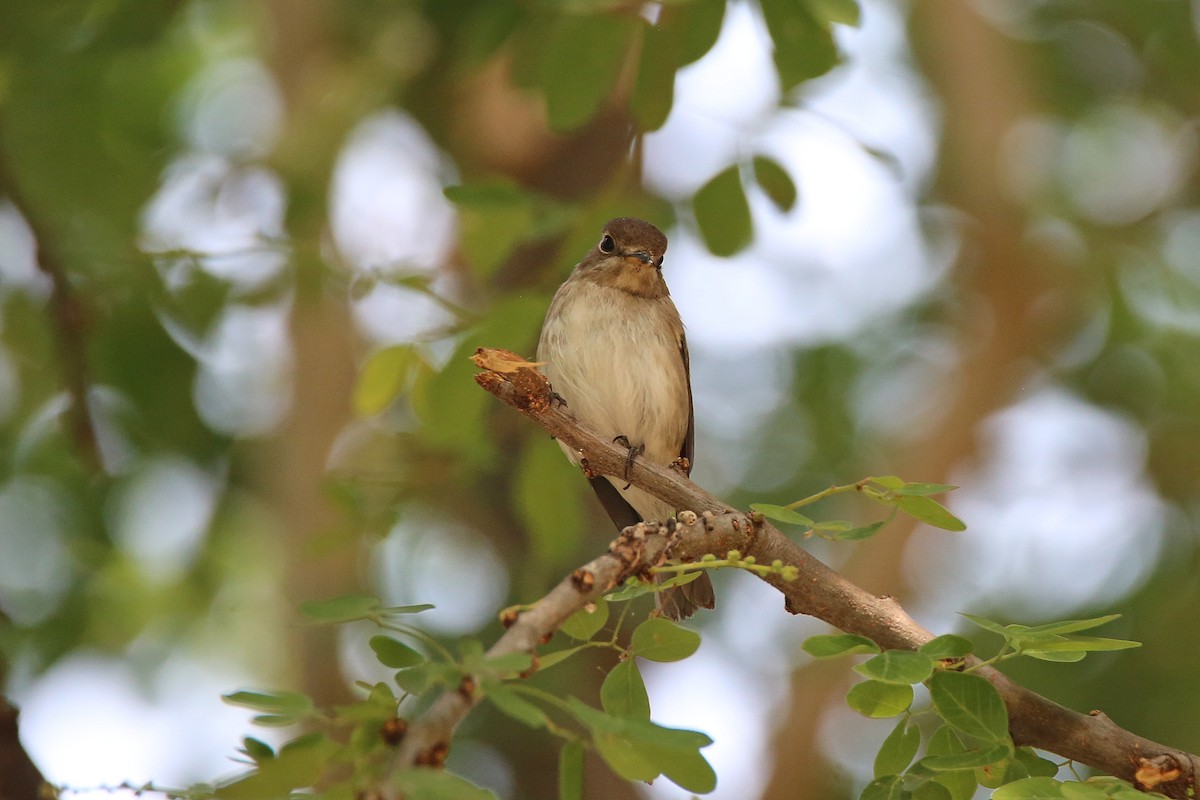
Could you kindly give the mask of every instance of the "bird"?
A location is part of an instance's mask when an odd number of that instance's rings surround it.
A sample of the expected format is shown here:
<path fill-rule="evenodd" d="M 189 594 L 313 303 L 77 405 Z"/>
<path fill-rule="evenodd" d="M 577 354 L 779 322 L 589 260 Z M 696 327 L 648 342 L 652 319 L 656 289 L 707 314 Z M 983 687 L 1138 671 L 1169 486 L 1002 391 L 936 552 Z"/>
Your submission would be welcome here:
<path fill-rule="evenodd" d="M 637 457 L 662 466 L 676 465 L 689 475 L 694 452 L 694 420 L 689 355 L 683 323 L 661 272 L 668 238 L 651 223 L 630 216 L 609 220 L 599 239 L 555 293 L 543 323 L 536 354 L 554 392 L 581 423 L 630 449 L 630 463 Z M 665 523 L 674 516 L 676 508 L 617 476 L 595 476 L 588 480 L 605 511 L 620 530 L 641 521 Z M 714 607 L 713 590 L 706 572 L 696 580 L 657 593 L 659 612 L 671 620 L 685 619 L 699 607 Z M 559 443 L 571 462 L 579 463 L 580 454 Z"/>

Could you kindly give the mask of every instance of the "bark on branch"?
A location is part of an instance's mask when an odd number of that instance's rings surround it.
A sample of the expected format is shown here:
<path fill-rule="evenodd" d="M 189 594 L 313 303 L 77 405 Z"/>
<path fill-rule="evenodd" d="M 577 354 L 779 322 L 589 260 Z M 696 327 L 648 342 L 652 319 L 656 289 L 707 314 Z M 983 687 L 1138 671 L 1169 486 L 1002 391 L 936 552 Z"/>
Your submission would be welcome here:
<path fill-rule="evenodd" d="M 0 800 L 49 800 L 57 796 L 57 792 L 44 778 L 26 751 L 20 739 L 18 727 L 18 710 L 0 695 Z"/>
<path fill-rule="evenodd" d="M 837 574 L 766 521 L 730 507 L 673 470 L 637 460 L 627 474 L 627 480 L 678 507 L 698 512 L 694 520 L 684 513 L 673 535 L 644 524 L 623 532 L 608 552 L 578 569 L 521 615 L 488 652 L 489 657 L 515 652 L 536 653 L 537 644 L 550 636 L 567 617 L 629 576 L 638 574 L 665 559 L 694 560 L 709 552 L 721 556 L 733 548 L 766 564 L 779 560 L 798 569 L 798 579 L 788 581 L 775 574 L 761 577 L 781 592 L 787 611 L 816 617 L 844 631 L 868 637 L 884 648 L 914 649 L 933 637 L 890 598 L 875 596 Z M 1081 715 L 1017 684 L 987 666 L 978 671 L 996 687 L 1007 707 L 1013 742 L 1044 749 L 1173 798 L 1195 797 L 1200 791 L 1200 757 L 1149 740 L 1123 729 L 1099 712 Z M 584 455 L 585 469 L 597 474 L 623 475 L 628 452 L 580 425 L 563 405 L 554 402 L 544 376 L 492 351 L 481 351 L 482 363 L 494 367 L 475 376 L 482 387 L 550 432 L 555 438 Z M 482 697 L 463 689 L 442 695 L 424 716 L 412 722 L 395 758 L 394 767 L 441 764 L 455 726 Z"/>

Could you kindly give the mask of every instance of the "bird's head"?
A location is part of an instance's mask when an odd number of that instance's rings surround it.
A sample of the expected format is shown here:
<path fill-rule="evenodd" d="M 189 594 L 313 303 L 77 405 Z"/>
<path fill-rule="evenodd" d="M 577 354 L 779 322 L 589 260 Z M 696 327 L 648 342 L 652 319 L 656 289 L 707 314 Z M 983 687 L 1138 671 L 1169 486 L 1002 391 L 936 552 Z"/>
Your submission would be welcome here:
<path fill-rule="evenodd" d="M 601 237 L 578 268 L 581 276 L 599 284 L 613 287 L 641 297 L 656 298 L 669 294 L 661 273 L 667 238 L 657 227 L 640 219 L 623 217 L 611 220 L 605 225 Z"/>

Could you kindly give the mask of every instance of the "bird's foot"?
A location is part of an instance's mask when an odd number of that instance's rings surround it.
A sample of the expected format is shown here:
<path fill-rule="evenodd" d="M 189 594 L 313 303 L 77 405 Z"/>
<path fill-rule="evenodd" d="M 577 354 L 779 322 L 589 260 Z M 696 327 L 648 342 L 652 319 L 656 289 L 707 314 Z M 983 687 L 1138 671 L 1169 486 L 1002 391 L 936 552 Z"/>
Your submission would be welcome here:
<path fill-rule="evenodd" d="M 681 473 L 685 476 L 689 476 L 691 465 L 690 460 L 685 456 L 680 456 L 672 461 L 669 467 L 671 469 Z"/>
<path fill-rule="evenodd" d="M 564 397 L 552 389 L 550 390 L 550 399 L 552 406 L 561 407 L 567 407 L 568 403 Z"/>
<path fill-rule="evenodd" d="M 627 481 L 633 464 L 636 458 L 645 452 L 645 444 L 642 443 L 636 446 L 632 445 L 627 436 L 622 434 L 613 438 L 613 443 L 619 443 L 628 449 L 623 476 Z"/>

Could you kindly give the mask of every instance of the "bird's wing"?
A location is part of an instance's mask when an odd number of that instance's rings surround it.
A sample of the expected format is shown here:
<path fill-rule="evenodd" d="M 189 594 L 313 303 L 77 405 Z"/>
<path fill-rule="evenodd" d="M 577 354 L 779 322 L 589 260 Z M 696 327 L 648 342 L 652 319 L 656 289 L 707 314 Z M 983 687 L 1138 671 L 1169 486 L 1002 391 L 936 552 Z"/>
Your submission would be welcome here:
<path fill-rule="evenodd" d="M 619 530 L 634 525 L 643 520 L 637 512 L 625 499 L 611 481 L 601 475 L 593 478 L 589 478 L 589 482 L 604 509 Z"/>
<path fill-rule="evenodd" d="M 691 466 L 694 456 L 694 415 L 692 391 L 690 376 L 690 358 L 685 335 L 680 333 L 680 349 L 688 390 L 688 419 L 685 437 L 680 455 L 687 459 L 688 466 L 687 473 L 690 477 Z"/>

